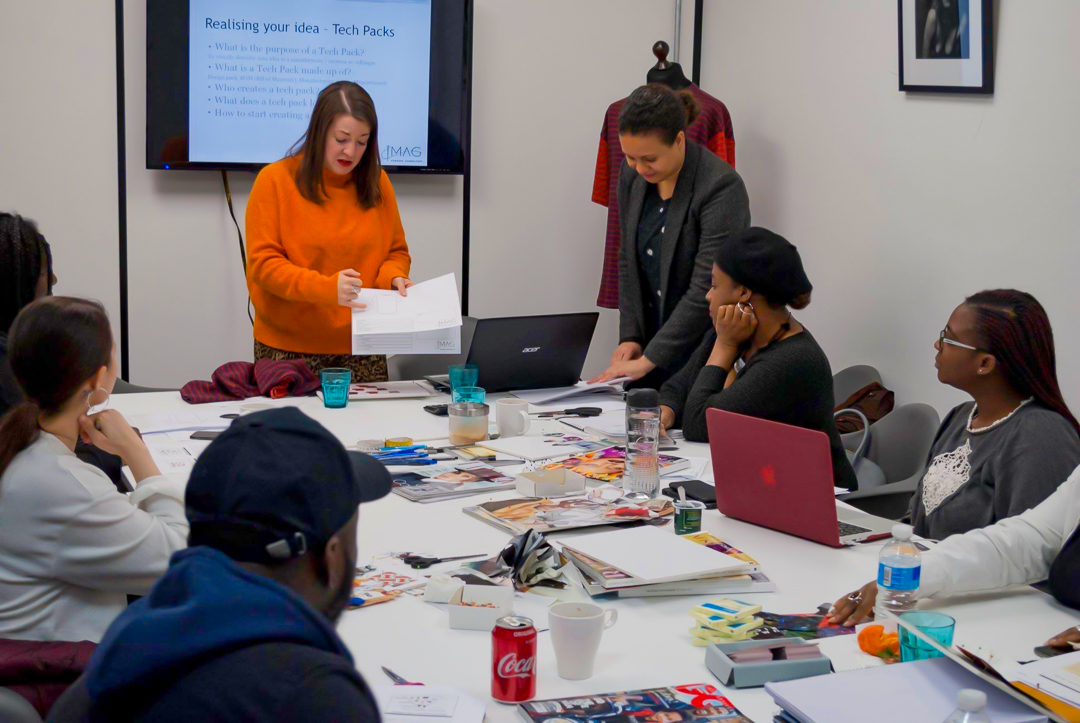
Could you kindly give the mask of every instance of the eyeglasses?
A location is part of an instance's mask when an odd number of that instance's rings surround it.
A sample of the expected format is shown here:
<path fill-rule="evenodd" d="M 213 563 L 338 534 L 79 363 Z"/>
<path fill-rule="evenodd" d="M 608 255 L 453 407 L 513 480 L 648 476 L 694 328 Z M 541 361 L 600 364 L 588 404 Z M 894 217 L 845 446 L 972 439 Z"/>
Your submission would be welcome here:
<path fill-rule="evenodd" d="M 946 329 L 942 329 L 939 335 L 939 341 L 944 344 L 948 344 L 952 346 L 974 351 L 981 351 L 976 347 L 951 339 L 947 338 L 946 334 L 947 332 L 947 327 Z"/>

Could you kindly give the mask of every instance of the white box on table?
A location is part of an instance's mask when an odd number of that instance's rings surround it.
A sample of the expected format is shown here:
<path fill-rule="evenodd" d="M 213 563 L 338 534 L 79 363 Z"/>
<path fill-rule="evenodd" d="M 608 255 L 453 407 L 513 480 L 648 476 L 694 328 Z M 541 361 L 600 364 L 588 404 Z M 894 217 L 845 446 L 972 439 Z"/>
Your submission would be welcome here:
<path fill-rule="evenodd" d="M 561 469 L 541 470 L 522 473 L 516 476 L 516 489 L 518 493 L 526 497 L 537 498 L 559 497 L 584 493 L 586 488 L 586 480 L 584 476 L 570 470 Z"/>
<path fill-rule="evenodd" d="M 510 587 L 484 585 L 466 584 L 452 595 L 449 602 L 449 628 L 454 629 L 476 630 L 490 632 L 499 618 L 513 614 L 514 589 Z"/>

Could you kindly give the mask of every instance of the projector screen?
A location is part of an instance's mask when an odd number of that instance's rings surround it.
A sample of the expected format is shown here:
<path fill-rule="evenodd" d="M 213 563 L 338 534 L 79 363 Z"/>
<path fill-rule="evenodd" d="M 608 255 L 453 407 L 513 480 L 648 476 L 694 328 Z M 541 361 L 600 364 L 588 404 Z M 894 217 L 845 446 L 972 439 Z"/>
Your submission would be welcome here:
<path fill-rule="evenodd" d="M 391 171 L 459 173 L 463 171 L 463 141 L 467 107 L 468 48 L 471 2 L 459 0 L 148 0 L 147 121 L 147 168 L 253 168 L 281 159 L 304 133 L 318 92 L 337 79 L 357 82 L 373 97 L 379 118 L 379 150 L 382 162 Z"/>

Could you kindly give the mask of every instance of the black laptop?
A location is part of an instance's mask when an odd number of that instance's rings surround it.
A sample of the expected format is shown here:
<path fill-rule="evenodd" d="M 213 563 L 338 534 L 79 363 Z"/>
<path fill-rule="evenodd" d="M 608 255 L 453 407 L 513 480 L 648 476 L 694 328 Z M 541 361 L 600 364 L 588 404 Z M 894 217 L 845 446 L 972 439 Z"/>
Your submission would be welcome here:
<path fill-rule="evenodd" d="M 599 316 L 598 312 L 483 319 L 476 320 L 465 363 L 476 365 L 479 369 L 479 386 L 490 392 L 572 386 L 579 381 Z M 447 375 L 424 377 L 437 384 L 448 385 Z"/>

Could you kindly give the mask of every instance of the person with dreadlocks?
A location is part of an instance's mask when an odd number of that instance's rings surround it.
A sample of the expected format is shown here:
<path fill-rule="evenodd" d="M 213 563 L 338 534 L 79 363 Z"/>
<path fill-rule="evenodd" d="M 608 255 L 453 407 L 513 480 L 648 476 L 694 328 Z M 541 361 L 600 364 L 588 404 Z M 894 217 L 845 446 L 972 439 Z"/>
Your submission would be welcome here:
<path fill-rule="evenodd" d="M 13 376 L 8 359 L 8 333 L 18 313 L 34 300 L 51 295 L 53 288 L 58 282 L 52 267 L 52 256 L 50 246 L 33 221 L 12 213 L 0 213 L 0 307 L 0 418 L 24 399 L 23 391 Z M 111 454 L 79 440 L 75 452 L 79 459 L 100 469 L 109 477 L 120 492 L 128 492 L 129 488 L 122 475 L 123 462 L 119 456 Z"/>
<path fill-rule="evenodd" d="M 1080 463 L 1080 427 L 1064 400 L 1058 383 L 1053 332 L 1045 309 L 1031 294 L 1003 289 L 978 292 L 956 308 L 935 344 L 938 380 L 970 395 L 974 400 L 957 406 L 947 415 L 932 445 L 926 470 L 913 498 L 909 513 L 916 535 L 937 540 L 993 524 L 1037 505 L 1053 493 Z"/>
<path fill-rule="evenodd" d="M 22 400 L 22 394 L 7 365 L 7 339 L 8 331 L 20 310 L 34 300 L 50 294 L 57 281 L 52 268 L 52 258 L 50 246 L 33 222 L 16 214 L 0 213 L 0 271 L 3 275 L 3 282 L 0 286 L 0 416 Z"/>

